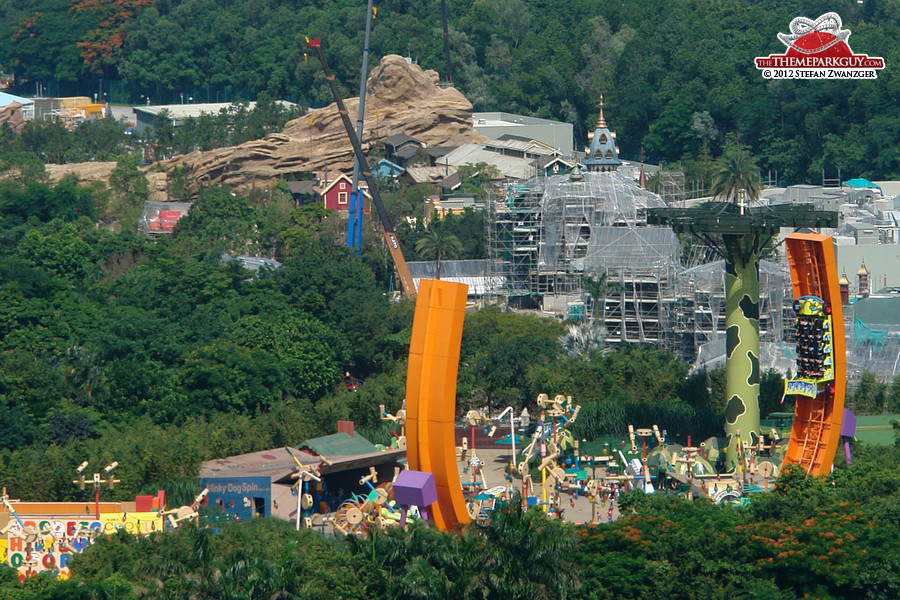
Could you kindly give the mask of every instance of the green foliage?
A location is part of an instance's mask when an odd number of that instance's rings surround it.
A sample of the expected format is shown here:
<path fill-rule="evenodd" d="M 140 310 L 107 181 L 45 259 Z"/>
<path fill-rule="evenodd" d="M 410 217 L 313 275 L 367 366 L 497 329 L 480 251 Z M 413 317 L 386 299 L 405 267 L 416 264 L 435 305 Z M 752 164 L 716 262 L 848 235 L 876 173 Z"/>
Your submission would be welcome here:
<path fill-rule="evenodd" d="M 717 197 L 726 202 L 740 203 L 743 194 L 744 196 L 743 202 L 747 203 L 758 198 L 762 188 L 758 168 L 755 161 L 746 150 L 738 145 L 728 145 L 714 167 L 712 183 L 709 192 L 711 196 Z"/>
<path fill-rule="evenodd" d="M 416 243 L 415 250 L 422 258 L 434 260 L 436 269 L 436 277 L 439 281 L 441 270 L 441 260 L 444 258 L 452 259 L 457 257 L 462 251 L 462 244 L 457 237 L 445 229 L 429 228 L 426 232 Z"/>
<path fill-rule="evenodd" d="M 559 7 L 530 0 L 454 4 L 449 10 L 453 82 L 479 110 L 500 110 L 572 122 L 578 147 L 583 144 L 596 119 L 598 97 L 603 93 L 621 152 L 636 156 L 643 144 L 652 163 L 683 163 L 693 180 L 709 186 L 711 161 L 722 154 L 726 136 L 739 140 L 767 175 L 777 173 L 781 183 L 818 182 L 823 170 L 885 180 L 900 174 L 900 161 L 892 150 L 900 139 L 900 119 L 891 113 L 894 81 L 886 70 L 876 80 L 824 81 L 811 88 L 803 81 L 763 79 L 751 58 L 780 50 L 776 37 L 798 14 L 814 18 L 828 9 L 795 2 L 777 4 L 723 0 L 680 4 L 667 1 L 608 3 L 575 2 Z M 133 102 L 226 101 L 257 98 L 263 107 L 241 127 L 225 127 L 214 118 L 201 118 L 163 136 L 158 155 L 262 136 L 282 117 L 272 98 L 297 99 L 301 105 L 320 106 L 332 102 L 319 64 L 308 52 L 302 36 L 322 37 L 331 66 L 344 96 L 356 93 L 366 14 L 358 2 L 332 1 L 326 10 L 314 2 L 236 0 L 224 4 L 206 0 L 183 2 L 133 0 L 114 4 L 107 2 L 35 0 L 0 4 L 0 61 L 19 78 L 27 93 L 35 80 L 82 95 L 106 94 L 109 79 L 122 78 L 123 100 Z M 445 72 L 439 3 L 433 1 L 414 10 L 405 2 L 394 0 L 380 6 L 370 42 L 372 64 L 388 53 L 407 54 L 424 68 Z M 893 57 L 899 40 L 896 9 L 886 1 L 836 7 L 853 33 L 852 49 L 875 56 Z M 59 160 L 75 160 L 65 144 L 49 140 L 40 151 Z M 474 168 L 463 172 L 463 190 L 481 194 Z"/>
<path fill-rule="evenodd" d="M 109 181 L 110 186 L 117 195 L 123 207 L 134 207 L 141 206 L 149 199 L 149 185 L 146 177 L 138 166 L 139 159 L 135 154 L 118 157 L 116 166 L 110 174 Z"/>
<path fill-rule="evenodd" d="M 523 316 L 503 313 L 496 309 L 488 308 L 466 318 L 464 325 L 461 353 L 460 376 L 460 393 L 462 397 L 484 395 L 490 405 L 502 407 L 507 404 L 519 405 L 534 398 L 522 384 L 530 368 L 552 363 L 560 354 L 556 340 L 562 333 L 562 327 L 557 321 L 530 315 Z M 555 387 L 552 393 L 565 393 Z"/>
<path fill-rule="evenodd" d="M 460 245 L 455 251 L 455 258 L 466 260 L 471 259 L 482 259 L 486 257 L 486 246 L 484 238 L 483 212 L 470 209 L 466 209 L 460 214 L 448 214 L 441 219 L 431 221 L 426 229 L 418 220 L 414 226 L 404 221 L 397 229 L 398 238 L 408 260 L 434 260 L 434 253 L 423 246 L 423 252 L 419 251 L 419 242 L 429 236 L 447 237 L 452 236 L 456 238 Z"/>
<path fill-rule="evenodd" d="M 342 598 L 526 598 L 633 599 L 663 596 L 677 600 L 708 598 L 893 598 L 899 590 L 897 536 L 900 531 L 900 479 L 894 471 L 900 450 L 859 448 L 852 468 L 838 468 L 826 479 L 808 478 L 801 468 L 786 468 L 770 493 L 752 495 L 749 507 L 717 506 L 707 501 L 633 492 L 620 497 L 621 518 L 608 525 L 574 526 L 549 518 L 538 509 L 523 511 L 517 500 L 498 510 L 487 524 L 472 524 L 457 532 L 444 533 L 415 523 L 407 529 L 374 530 L 368 537 L 336 541 L 307 530 L 295 531 L 291 523 L 269 518 L 198 529 L 188 527 L 138 538 L 125 533 L 102 537 L 71 560 L 72 578 L 66 582 L 42 575 L 20 584 L 12 569 L 0 567 L 0 594 L 9 599 L 124 597 L 139 590 L 144 597 L 205 598 L 320 598 L 323 590 Z M 196 490 L 175 482 L 171 493 L 187 497 Z"/>
<path fill-rule="evenodd" d="M 889 391 L 888 386 L 873 373 L 866 371 L 861 376 L 854 387 L 850 401 L 853 409 L 856 414 L 884 414 L 886 406 L 886 402 Z M 892 399 L 896 385 L 892 385 L 890 392 Z"/>
<path fill-rule="evenodd" d="M 33 153 L 48 163 L 84 162 L 91 160 L 102 161 L 113 160 L 127 152 L 125 148 L 126 141 L 124 125 L 112 119 L 84 122 L 70 129 L 59 119 L 27 120 L 21 133 L 14 141 L 16 147 Z"/>

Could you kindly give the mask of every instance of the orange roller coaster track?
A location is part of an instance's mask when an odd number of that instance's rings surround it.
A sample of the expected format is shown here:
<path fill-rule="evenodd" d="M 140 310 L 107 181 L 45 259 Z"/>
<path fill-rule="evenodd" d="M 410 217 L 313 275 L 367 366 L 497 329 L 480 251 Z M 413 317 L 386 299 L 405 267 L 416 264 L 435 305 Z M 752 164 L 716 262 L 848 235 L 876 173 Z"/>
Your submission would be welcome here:
<path fill-rule="evenodd" d="M 464 314 L 468 287 L 464 284 L 422 279 L 419 286 L 411 339 L 406 390 L 407 406 L 406 423 L 408 464 L 410 469 L 434 473 L 438 499 L 432 507 L 432 516 L 437 527 L 444 531 L 458 528 L 470 521 L 462 491 L 455 456 L 454 424 L 456 403 L 456 388 Z"/>
<path fill-rule="evenodd" d="M 825 376 L 816 382 L 815 396 L 796 395 L 795 411 L 790 439 L 784 463 L 801 464 L 811 475 L 823 475 L 830 472 L 839 443 L 846 387 L 846 358 L 842 306 L 838 281 L 835 250 L 830 236 L 811 233 L 793 233 L 786 237 L 785 242 L 791 272 L 794 298 L 811 297 L 823 299 L 826 310 L 830 308 L 831 355 L 833 359 L 833 375 L 826 370 Z"/>

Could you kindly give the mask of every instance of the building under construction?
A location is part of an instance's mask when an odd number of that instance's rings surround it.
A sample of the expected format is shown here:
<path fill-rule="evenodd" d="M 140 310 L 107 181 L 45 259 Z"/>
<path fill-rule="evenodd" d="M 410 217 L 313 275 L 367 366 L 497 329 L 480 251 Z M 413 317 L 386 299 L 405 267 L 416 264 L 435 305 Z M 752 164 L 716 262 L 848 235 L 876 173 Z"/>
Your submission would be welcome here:
<path fill-rule="evenodd" d="M 724 267 L 721 261 L 697 264 L 710 258 L 708 252 L 684 257 L 681 243 L 671 228 L 646 225 L 646 210 L 668 206 L 664 200 L 637 182 L 617 172 L 618 158 L 614 136 L 604 118 L 602 108 L 585 165 L 588 171 L 533 179 L 510 187 L 489 199 L 486 215 L 490 278 L 501 284 L 492 291 L 511 306 L 538 309 L 576 319 L 590 319 L 607 330 L 608 343 L 635 342 L 656 345 L 688 359 L 696 357 L 702 345 L 725 339 Z M 793 321 L 784 319 L 791 309 L 791 287 L 788 271 L 780 265 L 763 261 L 761 275 L 760 335 L 764 342 L 782 342 Z M 585 278 L 600 279 L 605 273 L 607 285 L 600 298 L 592 298 L 586 293 Z"/>

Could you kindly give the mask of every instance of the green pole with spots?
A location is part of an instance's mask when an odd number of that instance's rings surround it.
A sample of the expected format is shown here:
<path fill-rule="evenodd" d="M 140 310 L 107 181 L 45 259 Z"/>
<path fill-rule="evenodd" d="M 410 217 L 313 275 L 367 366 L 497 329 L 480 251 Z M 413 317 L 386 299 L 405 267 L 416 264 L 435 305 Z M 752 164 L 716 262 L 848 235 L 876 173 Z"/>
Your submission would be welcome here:
<path fill-rule="evenodd" d="M 725 263 L 726 341 L 726 391 L 725 430 L 727 438 L 726 459 L 726 469 L 730 471 L 736 468 L 742 457 L 741 441 L 755 445 L 758 441 L 760 422 L 759 395 L 759 358 L 760 352 L 759 329 L 759 259 L 756 250 L 758 242 L 752 235 L 723 235 L 724 247 L 727 252 Z"/>
<path fill-rule="evenodd" d="M 791 203 L 749 207 L 742 207 L 732 203 L 710 202 L 695 207 L 648 209 L 647 224 L 670 226 L 677 233 L 691 235 L 711 247 L 725 260 L 726 268 L 726 430 L 728 445 L 726 451 L 726 469 L 731 470 L 737 466 L 742 454 L 739 442 L 758 443 L 759 430 L 759 252 L 785 227 L 834 228 L 838 226 L 837 212 L 816 210 L 812 205 Z"/>

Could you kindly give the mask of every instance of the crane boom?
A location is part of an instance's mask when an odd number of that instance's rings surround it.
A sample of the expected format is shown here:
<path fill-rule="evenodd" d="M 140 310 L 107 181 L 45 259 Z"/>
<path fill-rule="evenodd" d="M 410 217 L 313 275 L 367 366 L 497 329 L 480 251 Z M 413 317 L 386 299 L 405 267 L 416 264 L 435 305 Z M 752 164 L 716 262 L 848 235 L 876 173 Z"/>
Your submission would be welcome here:
<path fill-rule="evenodd" d="M 446 0 L 441 0 L 442 23 L 443 33 L 444 50 L 446 71 L 445 75 L 447 83 L 453 85 L 451 69 L 451 63 L 449 41 L 448 16 L 447 13 Z"/>
<path fill-rule="evenodd" d="M 384 238 L 399 275 L 402 289 L 404 294 L 412 298 L 416 297 L 416 289 L 410 272 L 388 214 L 381 199 L 377 184 L 362 150 L 361 143 L 354 130 L 347 111 L 336 85 L 335 78 L 329 68 L 321 46 L 321 39 L 307 40 L 308 46 L 315 48 L 323 68 L 330 89 L 337 105 L 338 111 L 354 151 L 355 156 L 369 187 L 382 226 Z"/>

